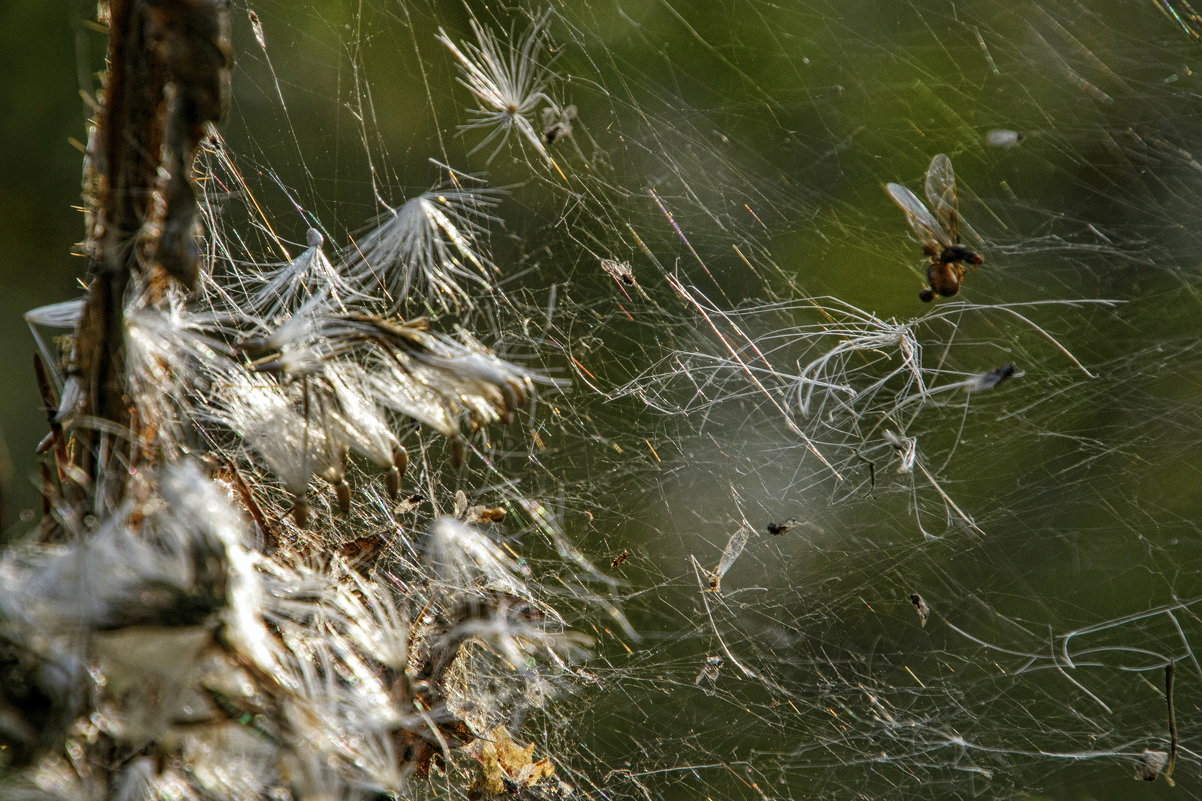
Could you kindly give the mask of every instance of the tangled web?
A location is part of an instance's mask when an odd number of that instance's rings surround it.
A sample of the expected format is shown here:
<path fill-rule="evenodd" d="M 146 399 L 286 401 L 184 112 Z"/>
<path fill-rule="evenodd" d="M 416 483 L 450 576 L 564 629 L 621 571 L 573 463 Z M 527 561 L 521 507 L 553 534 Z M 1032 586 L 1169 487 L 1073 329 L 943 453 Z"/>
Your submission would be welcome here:
<path fill-rule="evenodd" d="M 508 6 L 367 2 L 350 10 L 269 3 L 234 10 L 238 60 L 231 117 L 204 156 L 207 284 L 185 307 L 202 348 L 224 341 L 260 374 L 318 377 L 282 385 L 299 429 L 368 395 L 414 424 L 356 431 L 364 463 L 339 474 L 334 456 L 299 464 L 271 433 L 282 417 L 239 419 L 234 382 L 212 404 L 214 448 L 264 482 L 267 506 L 289 531 L 326 519 L 319 543 L 344 545 L 363 527 L 394 532 L 376 573 L 432 558 L 434 584 L 509 593 L 557 622 L 536 649 L 467 629 L 481 643 L 460 666 L 456 719 L 474 730 L 476 762 L 499 726 L 554 765 L 556 783 L 527 777 L 473 792 L 633 798 L 1130 797 L 1141 778 L 1199 797 L 1194 725 L 1202 695 L 1199 538 L 1202 398 L 1197 203 L 1202 199 L 1200 21 L 1186 2 L 946 2 L 521 3 Z M 984 256 L 950 297 L 920 302 L 930 260 L 884 184 L 908 185 L 934 212 L 941 200 L 921 191 L 932 159 L 942 152 L 954 163 L 963 243 Z M 416 360 L 433 372 L 461 358 L 476 385 L 439 390 L 460 404 L 441 413 L 377 376 L 416 368 L 370 348 L 420 335 L 362 332 L 366 313 L 431 319 Z M 498 565 L 436 554 L 475 536 Z M 412 462 L 401 494 L 386 485 L 399 452 Z M 389 495 L 421 494 L 425 510 L 401 509 Z M 468 563 L 486 582 L 444 566 Z M 535 651 L 550 667 L 527 673 Z"/>

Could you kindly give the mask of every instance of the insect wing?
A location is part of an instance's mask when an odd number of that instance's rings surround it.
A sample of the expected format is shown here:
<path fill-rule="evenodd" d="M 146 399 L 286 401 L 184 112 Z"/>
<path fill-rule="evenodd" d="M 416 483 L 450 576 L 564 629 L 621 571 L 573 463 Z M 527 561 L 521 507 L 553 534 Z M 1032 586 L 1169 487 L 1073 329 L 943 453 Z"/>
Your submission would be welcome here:
<path fill-rule="evenodd" d="M 949 244 L 957 244 L 960 240 L 960 224 L 954 172 L 949 158 L 944 154 L 937 154 L 932 160 L 928 168 L 925 179 L 925 193 L 928 203 L 936 218 L 947 235 Z"/>
<path fill-rule="evenodd" d="M 905 212 L 908 223 L 912 231 L 919 240 L 925 242 L 932 242 L 939 245 L 940 249 L 947 244 L 951 244 L 943 228 L 923 203 L 907 187 L 894 183 L 888 183 L 885 188 L 893 201 Z"/>
<path fill-rule="evenodd" d="M 742 526 L 731 536 L 725 548 L 719 563 L 714 573 L 720 578 L 724 576 L 737 560 L 743 551 L 752 532 L 748 526 Z"/>

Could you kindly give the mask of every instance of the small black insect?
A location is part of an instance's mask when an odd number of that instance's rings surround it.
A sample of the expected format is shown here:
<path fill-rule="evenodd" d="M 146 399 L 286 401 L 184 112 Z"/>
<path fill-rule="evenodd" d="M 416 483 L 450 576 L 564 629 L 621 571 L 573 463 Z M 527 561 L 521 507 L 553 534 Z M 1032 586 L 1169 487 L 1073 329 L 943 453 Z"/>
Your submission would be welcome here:
<path fill-rule="evenodd" d="M 910 594 L 909 599 L 916 609 L 921 627 L 925 627 L 927 621 L 931 610 L 919 594 Z"/>
<path fill-rule="evenodd" d="M 787 533 L 795 527 L 799 522 L 796 518 L 791 518 L 780 522 L 769 523 L 766 527 L 767 533 L 774 536 L 779 536 Z"/>
<path fill-rule="evenodd" d="M 633 286 L 637 283 L 629 262 L 621 262 L 611 259 L 602 259 L 600 263 L 602 269 L 612 277 L 616 281 L 627 286 Z"/>
<path fill-rule="evenodd" d="M 974 392 L 992 389 L 1015 375 L 1017 369 L 1015 364 L 1011 363 L 997 368 L 989 372 L 977 376 L 969 381 L 965 386 L 967 391 Z"/>

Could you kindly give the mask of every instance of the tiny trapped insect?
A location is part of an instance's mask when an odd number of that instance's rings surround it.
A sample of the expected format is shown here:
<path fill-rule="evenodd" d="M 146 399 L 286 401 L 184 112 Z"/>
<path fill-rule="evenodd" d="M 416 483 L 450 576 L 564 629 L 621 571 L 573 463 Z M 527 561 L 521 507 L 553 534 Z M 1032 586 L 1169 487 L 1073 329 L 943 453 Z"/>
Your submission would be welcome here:
<path fill-rule="evenodd" d="M 615 568 L 618 567 L 627 561 L 631 555 L 631 553 L 628 549 L 624 549 L 621 553 L 612 560 L 611 567 Z"/>
<path fill-rule="evenodd" d="M 708 656 L 701 669 L 695 678 L 693 684 L 698 685 L 703 681 L 714 683 L 718 679 L 719 672 L 724 663 L 724 658 L 721 656 Z"/>
<path fill-rule="evenodd" d="M 504 521 L 507 516 L 506 509 L 499 507 L 491 507 L 481 504 L 470 506 L 466 494 L 461 490 L 457 490 L 455 496 L 455 504 L 454 513 L 457 518 L 471 525 L 480 525 L 484 523 L 499 523 Z"/>
<path fill-rule="evenodd" d="M 952 297 L 959 292 L 962 281 L 970 266 L 978 266 L 984 262 L 984 257 L 960 243 L 960 222 L 954 174 L 950 160 L 945 154 L 937 154 L 932 160 L 926 172 L 924 194 L 934 213 L 906 187 L 895 183 L 886 183 L 886 190 L 892 199 L 905 214 L 911 230 L 922 244 L 924 255 L 928 258 L 927 279 L 928 286 L 918 293 L 921 301 L 930 303 L 935 296 Z"/>
<path fill-rule="evenodd" d="M 769 523 L 766 527 L 767 533 L 774 536 L 779 536 L 787 533 L 800 523 L 796 518 L 790 518 L 785 521 Z"/>
<path fill-rule="evenodd" d="M 404 514 L 412 511 L 425 502 L 426 498 L 420 494 L 414 494 L 403 500 L 393 509 L 395 515 Z"/>
<path fill-rule="evenodd" d="M 712 571 L 702 569 L 708 582 L 708 592 L 721 592 L 721 580 L 741 555 L 752 532 L 750 527 L 743 525 L 732 534 L 725 547 L 718 566 Z"/>
<path fill-rule="evenodd" d="M 560 110 L 552 106 L 545 107 L 542 112 L 543 132 L 543 137 L 546 144 L 551 145 L 557 140 L 571 135 L 573 129 L 572 122 L 576 117 L 577 110 L 575 105 L 569 105 Z"/>
<path fill-rule="evenodd" d="M 965 385 L 965 391 L 972 392 L 985 391 L 996 387 L 1016 374 L 1017 369 L 1015 363 L 1010 363 L 970 379 Z"/>
<path fill-rule="evenodd" d="M 637 283 L 633 274 L 631 266 L 629 262 L 621 262 L 611 259 L 601 259 L 600 265 L 604 271 L 608 274 L 616 281 L 627 286 L 633 286 Z"/>
<path fill-rule="evenodd" d="M 920 627 L 925 627 L 927 621 L 930 613 L 930 609 L 922 597 L 917 594 L 909 594 L 909 600 L 915 607 L 920 623 Z"/>
<path fill-rule="evenodd" d="M 485 523 L 499 523 L 504 521 L 507 515 L 506 509 L 499 507 L 488 507 L 484 505 L 476 505 L 467 509 L 464 516 L 465 522 L 474 525 L 479 525 Z"/>

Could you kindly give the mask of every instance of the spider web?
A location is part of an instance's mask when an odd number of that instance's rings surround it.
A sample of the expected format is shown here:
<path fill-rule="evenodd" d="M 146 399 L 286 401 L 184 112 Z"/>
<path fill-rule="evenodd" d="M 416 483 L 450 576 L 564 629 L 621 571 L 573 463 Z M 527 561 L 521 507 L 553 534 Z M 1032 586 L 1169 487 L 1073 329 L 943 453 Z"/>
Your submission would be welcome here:
<path fill-rule="evenodd" d="M 1193 641 L 1202 634 L 1199 519 L 1202 400 L 1196 215 L 1202 167 L 1193 157 L 1202 105 L 1195 23 L 1186 4 L 1099 2 L 700 3 L 665 0 L 656 3 L 516 4 L 495 11 L 452 3 L 260 4 L 234 12 L 239 53 L 232 118 L 209 165 L 231 197 L 210 218 L 211 248 L 234 271 L 299 255 L 310 226 L 347 253 L 366 237 L 371 219 L 434 187 L 491 187 L 474 244 L 496 268 L 493 288 L 470 283 L 455 312 L 444 302 L 398 298 L 401 310 L 469 329 L 503 356 L 570 381 L 510 431 L 472 442 L 479 456 L 455 479 L 423 464 L 437 506 L 462 486 L 475 500 L 521 504 L 532 524 L 502 530 L 574 628 L 597 638 L 572 690 L 513 720 L 582 795 L 637 798 L 1128 797 L 1148 751 L 1170 750 L 1164 672 L 1175 666 L 1177 793 L 1198 798 L 1193 730 L 1202 679 Z M 924 257 L 882 186 L 891 180 L 918 190 L 934 154 L 947 153 L 956 167 L 966 241 L 986 256 L 955 298 L 920 304 Z M 511 133 L 491 137 L 453 47 L 491 35 L 501 57 L 530 61 L 530 85 L 542 94 Z M 571 104 L 577 113 L 548 145 L 545 132 Z"/>

